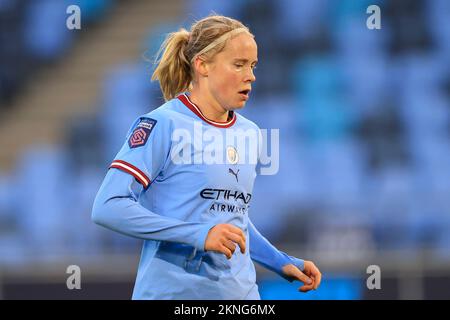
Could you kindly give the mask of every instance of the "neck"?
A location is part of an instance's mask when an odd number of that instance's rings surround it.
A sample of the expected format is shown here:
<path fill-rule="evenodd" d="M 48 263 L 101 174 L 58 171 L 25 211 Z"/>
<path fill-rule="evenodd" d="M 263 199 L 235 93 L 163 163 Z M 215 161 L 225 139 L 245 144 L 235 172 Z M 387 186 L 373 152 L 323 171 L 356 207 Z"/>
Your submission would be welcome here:
<path fill-rule="evenodd" d="M 213 121 L 220 122 L 228 122 L 229 111 L 222 107 L 212 96 L 208 94 L 200 93 L 197 88 L 193 88 L 190 91 L 190 99 L 201 111 L 206 118 Z"/>

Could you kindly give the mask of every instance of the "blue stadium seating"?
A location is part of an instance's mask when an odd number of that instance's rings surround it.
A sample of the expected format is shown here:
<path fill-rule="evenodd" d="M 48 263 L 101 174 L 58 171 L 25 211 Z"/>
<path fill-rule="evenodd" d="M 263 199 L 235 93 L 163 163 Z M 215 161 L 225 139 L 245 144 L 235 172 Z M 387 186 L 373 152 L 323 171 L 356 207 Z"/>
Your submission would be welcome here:
<path fill-rule="evenodd" d="M 108 115 L 100 118 L 101 125 L 104 136 L 104 141 L 106 145 L 107 158 L 112 159 L 123 143 L 129 128 L 137 117 L 150 111 L 157 106 L 151 104 L 150 77 L 151 75 L 147 73 L 145 66 L 137 63 L 131 63 L 118 66 L 107 75 L 105 80 L 103 98 L 103 114 Z"/>
<path fill-rule="evenodd" d="M 38 60 L 50 61 L 59 57 L 69 49 L 73 39 L 74 33 L 69 30 L 65 27 L 67 18 L 66 9 L 66 5 L 64 1 L 52 0 L 43 0 L 38 2 L 31 2 L 27 8 L 26 13 L 26 18 L 24 28 L 24 42 L 30 56 Z"/>
<path fill-rule="evenodd" d="M 316 207 L 333 212 L 348 208 L 357 226 L 367 216 L 368 228 L 374 235 L 378 247 L 384 249 L 404 249 L 431 246 L 442 257 L 448 256 L 450 220 L 448 216 L 450 181 L 450 161 L 448 121 L 450 109 L 445 84 L 449 81 L 450 45 L 450 3 L 446 0 L 431 0 L 423 3 L 427 26 L 433 45 L 416 51 L 410 50 L 393 55 L 390 49 L 394 32 L 391 21 L 396 16 L 382 15 L 382 32 L 367 29 L 365 9 L 370 4 L 384 5 L 386 1 L 309 1 L 303 0 L 269 1 L 265 4 L 274 11 L 244 12 L 258 3 L 253 0 L 241 1 L 218 1 L 192 0 L 186 5 L 187 18 L 182 22 L 167 22 L 149 30 L 140 44 L 146 57 L 152 59 L 160 46 L 166 33 L 215 11 L 222 14 L 246 18 L 256 36 L 260 52 L 254 95 L 242 113 L 264 129 L 280 128 L 280 167 L 277 175 L 257 177 L 250 215 L 262 232 L 272 239 L 282 240 L 286 221 L 293 212 L 303 215 L 301 208 Z M 35 145 L 22 156 L 12 176 L 0 177 L 0 220 L 14 225 L 20 236 L 0 231 L 0 253 L 12 261 L 18 261 L 34 250 L 48 256 L 63 252 L 94 253 L 103 249 L 103 244 L 116 251 L 135 250 L 136 240 L 114 235 L 93 225 L 89 218 L 91 203 L 108 164 L 100 169 L 90 166 L 79 168 L 67 159 L 66 150 Z M 137 116 L 151 111 L 162 103 L 158 83 L 149 81 L 154 67 L 150 61 L 141 62 L 131 61 L 112 68 L 104 78 L 99 123 L 103 135 L 99 137 L 105 146 L 104 159 L 112 159 L 119 149 L 130 126 Z M 22 81 L 18 65 L 26 65 L 27 60 L 49 62 L 61 59 L 76 39 L 64 26 L 66 1 L 44 0 L 27 3 L 23 24 L 18 24 L 23 32 L 24 50 L 19 46 L 0 49 L 1 66 L 0 81 Z M 369 144 L 357 129 L 363 119 L 377 114 L 381 108 L 391 108 L 398 113 L 404 134 L 392 148 L 404 147 L 407 152 L 405 163 L 389 162 L 374 169 L 369 164 Z M 110 0 L 89 1 L 77 0 L 72 3 L 79 5 L 88 23 L 104 18 L 116 1 Z M 346 283 L 338 297 L 359 298 L 358 289 Z M 6 44 L 19 31 L 11 27 L 11 32 L 0 34 Z M 12 1 L 0 0 L 0 13 L 11 10 Z M 11 59 L 21 50 L 26 61 L 14 64 Z M 277 298 L 272 288 L 262 293 L 267 297 Z M 324 47 L 307 46 L 317 41 L 324 41 Z M 274 16 L 269 30 L 266 15 Z"/>

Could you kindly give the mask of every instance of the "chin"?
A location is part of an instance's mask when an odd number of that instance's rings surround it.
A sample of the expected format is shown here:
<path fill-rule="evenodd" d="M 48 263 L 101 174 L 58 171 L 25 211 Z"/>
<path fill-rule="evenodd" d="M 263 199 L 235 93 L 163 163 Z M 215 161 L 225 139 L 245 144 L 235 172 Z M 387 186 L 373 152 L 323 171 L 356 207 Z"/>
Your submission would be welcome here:
<path fill-rule="evenodd" d="M 246 101 L 242 101 L 240 102 L 239 102 L 229 109 L 232 110 L 238 110 L 244 108 L 245 104 L 246 106 Z"/>

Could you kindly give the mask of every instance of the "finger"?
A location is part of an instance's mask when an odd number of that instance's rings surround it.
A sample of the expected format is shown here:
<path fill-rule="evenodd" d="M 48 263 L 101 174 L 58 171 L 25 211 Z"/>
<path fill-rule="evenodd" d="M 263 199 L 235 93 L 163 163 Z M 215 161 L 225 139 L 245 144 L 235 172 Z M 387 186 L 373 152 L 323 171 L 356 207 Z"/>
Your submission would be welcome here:
<path fill-rule="evenodd" d="M 314 289 L 316 289 L 319 287 L 321 280 L 321 274 L 318 268 L 312 263 L 311 262 L 309 269 L 308 267 L 307 273 L 305 270 L 305 273 L 313 279 L 314 283 Z"/>
<path fill-rule="evenodd" d="M 230 231 L 240 236 L 245 240 L 245 234 L 242 229 L 239 228 L 233 225 L 229 224 L 228 227 L 229 225 L 229 231 Z"/>
<path fill-rule="evenodd" d="M 313 291 L 314 290 L 316 289 L 316 277 L 313 275 L 311 275 L 310 278 L 311 278 L 313 283 L 312 284 L 311 286 Z"/>
<path fill-rule="evenodd" d="M 314 278 L 315 278 L 314 285 L 315 283 L 314 289 L 317 289 L 319 286 L 321 282 L 321 275 L 320 271 L 317 270 L 317 273 Z"/>
<path fill-rule="evenodd" d="M 236 248 L 236 244 L 230 240 L 225 240 L 223 243 L 224 246 L 228 248 L 231 252 L 231 254 L 234 254 Z"/>
<path fill-rule="evenodd" d="M 242 253 L 245 253 L 246 248 L 245 239 L 242 237 L 234 233 L 230 232 L 227 235 L 229 239 L 238 244 Z"/>
<path fill-rule="evenodd" d="M 221 252 L 228 258 L 226 259 L 231 259 L 232 255 L 231 251 L 225 246 L 223 244 L 220 248 L 220 252 Z"/>
<path fill-rule="evenodd" d="M 304 283 L 305 285 L 310 286 L 314 283 L 312 279 L 305 274 L 303 272 L 296 268 L 295 270 L 294 268 L 294 272 L 293 276 L 298 280 Z"/>
<path fill-rule="evenodd" d="M 311 282 L 312 280 L 311 284 L 305 284 L 299 288 L 299 291 L 303 292 L 307 292 L 314 289 L 315 284 L 315 280 L 313 276 L 310 276 Z"/>
<path fill-rule="evenodd" d="M 313 285 L 303 285 L 305 286 L 301 286 L 299 289 L 299 291 L 306 293 L 307 292 L 313 289 Z"/>

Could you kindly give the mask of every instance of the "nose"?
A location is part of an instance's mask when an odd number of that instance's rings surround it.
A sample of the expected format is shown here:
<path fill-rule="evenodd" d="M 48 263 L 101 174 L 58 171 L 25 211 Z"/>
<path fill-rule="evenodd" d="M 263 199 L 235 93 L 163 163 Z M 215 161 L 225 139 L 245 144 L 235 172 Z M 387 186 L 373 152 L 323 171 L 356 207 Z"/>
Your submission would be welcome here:
<path fill-rule="evenodd" d="M 254 70 L 251 68 L 249 68 L 249 72 L 246 75 L 245 82 L 253 82 L 257 79 L 256 78 L 254 74 Z"/>

